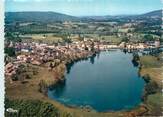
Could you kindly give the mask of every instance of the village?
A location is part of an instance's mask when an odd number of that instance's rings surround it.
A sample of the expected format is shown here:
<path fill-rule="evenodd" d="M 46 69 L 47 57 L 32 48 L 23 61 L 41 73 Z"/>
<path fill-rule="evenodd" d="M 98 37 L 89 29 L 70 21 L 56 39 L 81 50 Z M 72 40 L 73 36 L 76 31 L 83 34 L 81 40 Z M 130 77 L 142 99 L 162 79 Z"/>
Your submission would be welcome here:
<path fill-rule="evenodd" d="M 115 44 L 111 44 L 107 42 L 103 41 L 95 41 L 92 39 L 85 39 L 82 41 L 74 41 L 71 43 L 59 44 L 57 46 L 44 43 L 40 43 L 34 42 L 30 43 L 20 42 L 13 43 L 13 41 L 5 45 L 8 47 L 12 47 L 15 49 L 16 57 L 10 58 L 6 55 L 5 60 L 6 63 L 5 68 L 5 73 L 6 77 L 10 77 L 12 80 L 12 76 L 16 74 L 17 69 L 21 64 L 26 63 L 30 63 L 30 64 L 39 66 L 44 65 L 48 62 L 48 69 L 52 69 L 53 68 L 58 64 L 64 61 L 65 65 L 67 63 L 71 63 L 72 61 L 80 59 L 87 58 L 101 51 L 108 51 L 112 49 L 118 49 L 137 50 L 142 50 L 158 48 L 160 47 L 160 42 L 161 41 L 157 40 L 153 42 L 140 43 L 122 42 L 119 45 Z"/>

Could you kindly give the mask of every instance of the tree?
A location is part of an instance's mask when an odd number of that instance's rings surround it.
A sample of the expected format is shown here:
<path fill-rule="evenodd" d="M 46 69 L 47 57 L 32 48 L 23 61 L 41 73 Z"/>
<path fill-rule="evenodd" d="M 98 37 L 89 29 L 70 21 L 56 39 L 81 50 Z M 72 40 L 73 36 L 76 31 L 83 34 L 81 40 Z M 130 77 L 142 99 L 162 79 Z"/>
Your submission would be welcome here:
<path fill-rule="evenodd" d="M 26 82 L 25 79 L 30 76 L 27 74 L 27 69 L 25 65 L 21 64 L 18 68 L 16 72 L 16 76 L 15 76 L 17 80 L 21 81 L 21 83 L 25 83 Z"/>
<path fill-rule="evenodd" d="M 7 97 L 5 100 L 5 109 L 12 108 L 19 111 L 19 117 L 59 117 L 60 115 L 60 113 L 58 109 L 50 103 L 41 101 L 39 100 L 9 100 Z M 5 117 L 11 117 L 10 112 L 9 114 L 6 110 L 5 112 Z M 13 115 L 12 113 L 12 117 L 17 117 L 17 115 Z"/>
<path fill-rule="evenodd" d="M 5 53 L 9 56 L 11 57 L 15 56 L 15 48 L 11 47 L 6 47 L 5 49 Z"/>
<path fill-rule="evenodd" d="M 14 33 L 8 32 L 5 33 L 5 38 L 7 41 L 20 42 L 22 41 L 20 37 L 19 38 L 20 33 L 18 32 Z"/>
<path fill-rule="evenodd" d="M 69 43 L 73 42 L 72 41 L 70 37 L 70 35 L 64 35 L 62 38 L 64 42 Z"/>
<path fill-rule="evenodd" d="M 10 41 L 14 39 L 14 37 L 12 33 L 10 32 L 6 32 L 5 35 L 5 39 L 8 41 Z"/>
<path fill-rule="evenodd" d="M 83 36 L 82 37 L 80 33 L 79 36 L 79 41 L 84 41 L 84 37 Z"/>
<path fill-rule="evenodd" d="M 41 80 L 39 84 L 39 91 L 44 94 L 48 93 L 47 92 L 47 85 L 45 81 L 43 80 Z"/>
<path fill-rule="evenodd" d="M 122 40 L 122 42 L 128 42 L 130 40 L 126 37 L 123 37 Z"/>
<path fill-rule="evenodd" d="M 132 30 L 130 29 L 128 29 L 128 33 L 132 33 Z"/>
<path fill-rule="evenodd" d="M 143 40 L 146 41 L 154 41 L 154 39 L 152 35 L 148 34 L 144 35 L 144 36 Z"/>

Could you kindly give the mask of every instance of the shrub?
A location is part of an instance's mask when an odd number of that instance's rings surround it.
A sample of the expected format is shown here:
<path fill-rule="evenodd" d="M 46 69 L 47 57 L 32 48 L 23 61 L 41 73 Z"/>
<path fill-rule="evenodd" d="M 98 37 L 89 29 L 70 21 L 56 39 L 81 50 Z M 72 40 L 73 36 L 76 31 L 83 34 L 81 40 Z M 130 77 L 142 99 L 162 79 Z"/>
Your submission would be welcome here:
<path fill-rule="evenodd" d="M 147 83 L 149 83 L 150 79 L 150 76 L 147 74 L 143 76 L 144 81 Z"/>
<path fill-rule="evenodd" d="M 47 85 L 45 81 L 43 80 L 41 80 L 39 84 L 39 91 L 44 94 L 48 93 L 47 92 Z"/>
<path fill-rule="evenodd" d="M 148 79 L 149 81 L 145 86 L 142 98 L 142 100 L 146 100 L 148 95 L 154 94 L 158 92 L 159 91 L 159 87 L 157 83 L 154 81 Z M 149 78 L 148 76 L 147 78 Z"/>
<path fill-rule="evenodd" d="M 159 87 L 158 88 L 158 84 L 156 82 L 152 81 L 150 81 L 150 82 L 146 84 L 145 88 L 146 94 L 153 94 L 157 92 Z"/>
<path fill-rule="evenodd" d="M 10 108 L 12 108 L 19 111 L 18 115 L 20 116 L 18 117 L 57 117 L 59 116 L 59 112 L 57 108 L 52 105 L 53 104 L 43 102 L 38 100 L 12 100 L 6 99 L 5 102 L 5 109 Z M 5 117 L 17 117 L 17 115 L 16 114 L 12 114 L 12 115 L 5 111 Z"/>

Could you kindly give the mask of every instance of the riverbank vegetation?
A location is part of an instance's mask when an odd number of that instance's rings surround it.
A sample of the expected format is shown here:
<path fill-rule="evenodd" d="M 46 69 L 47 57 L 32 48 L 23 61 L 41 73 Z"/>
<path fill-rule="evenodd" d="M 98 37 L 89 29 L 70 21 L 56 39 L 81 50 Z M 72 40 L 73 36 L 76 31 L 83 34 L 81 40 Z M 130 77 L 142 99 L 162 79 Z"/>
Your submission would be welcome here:
<path fill-rule="evenodd" d="M 163 65 L 161 58 L 162 56 L 162 54 L 157 55 L 159 56 L 153 56 L 149 55 L 140 57 L 141 68 L 140 73 L 143 77 L 146 82 L 146 84 L 144 90 L 143 96 L 144 100 L 144 102 L 147 106 L 149 110 L 147 114 L 146 112 L 146 115 L 153 116 L 161 116 L 162 114 L 162 109 L 163 99 L 161 94 L 162 84 Z"/>

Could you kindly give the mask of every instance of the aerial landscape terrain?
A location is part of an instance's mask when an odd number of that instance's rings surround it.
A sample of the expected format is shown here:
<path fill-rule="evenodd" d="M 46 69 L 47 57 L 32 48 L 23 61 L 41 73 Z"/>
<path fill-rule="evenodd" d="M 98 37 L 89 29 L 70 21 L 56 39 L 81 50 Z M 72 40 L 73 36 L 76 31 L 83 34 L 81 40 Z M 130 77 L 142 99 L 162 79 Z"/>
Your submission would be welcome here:
<path fill-rule="evenodd" d="M 158 116 L 162 116 L 162 110 L 163 100 L 162 96 L 163 56 L 162 18 L 162 10 L 154 10 L 154 11 L 133 15 L 114 15 L 92 16 L 75 16 L 57 12 L 49 11 L 25 11 L 5 12 L 5 46 L 4 50 L 5 54 L 5 116 L 8 117 L 131 117 L 148 116 L 153 117 Z"/>

